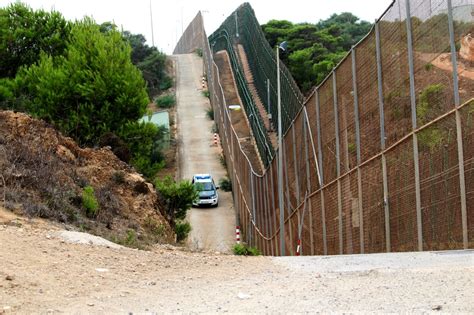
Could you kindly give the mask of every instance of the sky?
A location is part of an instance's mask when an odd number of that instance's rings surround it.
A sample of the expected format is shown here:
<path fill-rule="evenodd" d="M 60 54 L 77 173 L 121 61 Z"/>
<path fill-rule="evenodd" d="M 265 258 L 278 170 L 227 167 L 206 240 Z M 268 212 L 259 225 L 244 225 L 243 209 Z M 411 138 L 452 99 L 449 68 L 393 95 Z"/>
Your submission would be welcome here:
<path fill-rule="evenodd" d="M 134 34 L 141 34 L 145 36 L 149 45 L 154 44 L 160 50 L 170 55 L 183 31 L 200 10 L 203 15 L 206 31 L 208 35 L 215 31 L 225 19 L 241 4 L 246 1 L 240 0 L 118 0 L 25 0 L 20 2 L 27 4 L 34 9 L 55 10 L 61 12 L 66 19 L 71 20 L 81 19 L 85 16 L 93 17 L 97 23 L 111 21 L 120 27 Z M 287 20 L 296 23 L 306 22 L 315 23 L 322 19 L 327 19 L 332 13 L 350 12 L 362 19 L 372 22 L 381 15 L 393 0 L 290 0 L 286 1 L 278 0 L 248 0 L 255 12 L 259 23 L 263 24 L 272 19 Z M 15 1 L 9 0 L 0 0 L 0 7 L 4 7 Z M 153 44 L 152 37 L 151 15 L 153 20 Z"/>

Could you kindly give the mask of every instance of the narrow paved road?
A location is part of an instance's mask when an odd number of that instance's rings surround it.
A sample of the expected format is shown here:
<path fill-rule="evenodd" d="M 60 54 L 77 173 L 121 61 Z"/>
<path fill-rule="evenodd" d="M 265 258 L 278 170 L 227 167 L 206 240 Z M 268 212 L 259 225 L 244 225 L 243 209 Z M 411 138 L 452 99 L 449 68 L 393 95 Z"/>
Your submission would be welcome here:
<path fill-rule="evenodd" d="M 213 144 L 212 127 L 214 123 L 206 116 L 206 110 L 209 106 L 209 100 L 202 95 L 202 59 L 195 54 L 175 55 L 177 80 L 177 118 L 179 149 L 180 178 L 185 179 L 191 179 L 192 175 L 198 173 L 210 173 L 218 185 L 220 179 L 226 176 L 226 171 L 220 163 L 219 159 L 220 149 Z M 188 213 L 188 220 L 191 224 L 192 230 L 188 240 L 188 246 L 193 249 L 229 252 L 234 241 L 235 221 L 235 215 L 233 207 L 231 194 L 219 190 L 219 208 L 192 208 Z"/>

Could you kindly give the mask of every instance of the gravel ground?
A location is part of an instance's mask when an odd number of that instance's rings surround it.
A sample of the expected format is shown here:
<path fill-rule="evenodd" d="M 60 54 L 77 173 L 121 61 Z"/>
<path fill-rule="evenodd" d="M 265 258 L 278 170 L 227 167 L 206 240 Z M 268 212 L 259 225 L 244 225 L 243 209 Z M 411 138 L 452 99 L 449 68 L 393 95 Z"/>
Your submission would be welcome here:
<path fill-rule="evenodd" d="M 0 314 L 61 313 L 119 314 L 190 313 L 316 313 L 474 313 L 474 251 L 466 251 L 360 255 L 321 257 L 240 257 L 209 252 L 188 252 L 169 246 L 158 246 L 151 251 L 105 247 L 84 233 L 63 232 L 50 224 L 11 218 L 2 224 L 0 214 Z M 75 235 L 72 239 L 63 235 Z"/>

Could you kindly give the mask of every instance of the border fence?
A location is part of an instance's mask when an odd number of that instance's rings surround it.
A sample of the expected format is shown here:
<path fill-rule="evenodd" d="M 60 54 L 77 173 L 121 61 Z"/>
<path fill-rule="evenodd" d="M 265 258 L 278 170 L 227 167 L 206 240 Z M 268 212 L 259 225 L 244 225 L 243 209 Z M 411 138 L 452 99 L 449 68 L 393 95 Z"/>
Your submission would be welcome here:
<path fill-rule="evenodd" d="M 258 38 L 259 25 L 246 15 L 253 14 L 249 5 L 240 6 L 231 18 L 238 21 L 234 30 L 229 30 L 229 18 L 208 40 L 204 30 L 201 13 L 192 21 L 178 44 L 175 53 L 188 53 L 197 48 L 202 48 L 211 98 L 233 189 L 234 204 L 239 217 L 243 240 L 260 249 L 267 255 L 320 255 L 474 248 L 474 43 L 470 34 L 474 35 L 474 0 L 395 0 L 375 23 L 369 34 L 355 46 L 326 79 L 300 105 L 282 97 L 282 106 L 288 108 L 283 118 L 288 121 L 283 140 L 283 227 L 279 224 L 280 216 L 277 174 L 277 156 L 273 153 L 263 174 L 256 174 L 241 147 L 231 123 L 211 46 L 226 29 L 228 43 L 218 48 L 229 50 L 242 43 L 247 54 L 254 80 L 260 81 L 266 76 L 276 76 L 276 62 L 271 50 L 252 52 L 245 42 L 264 50 L 263 38 Z M 282 89 L 287 98 L 294 87 L 292 79 L 282 76 Z M 250 101 L 244 105 L 248 116 L 255 104 Z M 284 247 L 280 247 L 280 233 L 284 234 Z M 270 104 L 276 104 L 274 94 Z"/>

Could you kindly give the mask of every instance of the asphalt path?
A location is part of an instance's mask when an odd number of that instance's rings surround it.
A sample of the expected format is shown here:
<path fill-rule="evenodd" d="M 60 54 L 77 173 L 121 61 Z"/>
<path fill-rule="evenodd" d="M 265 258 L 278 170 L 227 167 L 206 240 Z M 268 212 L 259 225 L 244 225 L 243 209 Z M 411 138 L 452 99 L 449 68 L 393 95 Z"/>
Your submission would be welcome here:
<path fill-rule="evenodd" d="M 203 96 L 202 77 L 202 58 L 193 53 L 173 56 L 176 64 L 177 88 L 177 122 L 179 150 L 179 162 L 180 178 L 185 179 L 191 179 L 193 174 L 208 173 L 212 175 L 217 185 L 220 179 L 226 176 L 226 171 L 220 162 L 219 157 L 221 150 L 219 146 L 214 145 L 214 136 L 212 132 L 213 122 L 206 116 L 206 109 L 210 107 L 208 98 Z M 219 191 L 219 206 L 215 208 L 193 208 L 188 212 L 187 219 L 193 227 L 187 242 L 190 249 L 222 252 L 226 253 L 230 252 L 235 238 L 235 214 L 232 201 L 231 193 Z"/>

